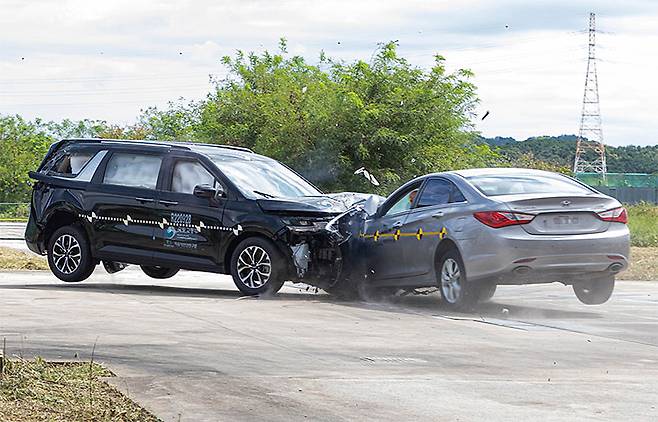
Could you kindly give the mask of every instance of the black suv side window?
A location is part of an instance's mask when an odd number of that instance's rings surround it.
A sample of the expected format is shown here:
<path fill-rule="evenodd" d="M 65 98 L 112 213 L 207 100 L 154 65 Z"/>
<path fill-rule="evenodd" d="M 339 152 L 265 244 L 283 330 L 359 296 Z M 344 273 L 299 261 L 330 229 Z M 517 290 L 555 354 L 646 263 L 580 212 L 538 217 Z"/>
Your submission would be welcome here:
<path fill-rule="evenodd" d="M 459 202 L 464 202 L 465 200 L 464 196 L 454 184 L 447 180 L 436 178 L 428 180 L 426 185 L 423 190 L 417 204 L 417 208 Z"/>
<path fill-rule="evenodd" d="M 193 194 L 195 186 L 205 184 L 216 187 L 217 183 L 214 176 L 200 163 L 197 161 L 180 160 L 175 163 L 172 174 L 171 191 L 173 192 L 189 194 Z"/>
<path fill-rule="evenodd" d="M 110 158 L 107 164 L 104 176 L 103 183 L 131 187 L 136 187 L 150 189 L 155 189 L 157 184 L 162 158 L 154 155 L 145 155 L 130 153 L 114 153 Z"/>

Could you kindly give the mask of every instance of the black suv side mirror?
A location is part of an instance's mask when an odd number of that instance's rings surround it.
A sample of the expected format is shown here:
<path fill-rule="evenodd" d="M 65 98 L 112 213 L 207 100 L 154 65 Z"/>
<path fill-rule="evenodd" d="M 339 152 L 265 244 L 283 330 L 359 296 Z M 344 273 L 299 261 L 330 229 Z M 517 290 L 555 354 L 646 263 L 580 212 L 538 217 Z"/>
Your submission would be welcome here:
<path fill-rule="evenodd" d="M 213 199 L 221 197 L 224 195 L 223 189 L 219 186 L 215 188 L 207 184 L 201 184 L 203 185 L 198 185 L 194 187 L 193 195 L 200 198 L 204 198 Z"/>

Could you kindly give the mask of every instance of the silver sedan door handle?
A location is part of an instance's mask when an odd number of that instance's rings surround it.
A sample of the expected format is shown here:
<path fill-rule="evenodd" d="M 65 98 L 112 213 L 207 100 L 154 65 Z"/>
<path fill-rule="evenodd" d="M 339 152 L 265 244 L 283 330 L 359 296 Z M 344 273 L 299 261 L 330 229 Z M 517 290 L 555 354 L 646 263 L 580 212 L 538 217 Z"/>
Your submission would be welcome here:
<path fill-rule="evenodd" d="M 443 211 L 439 211 L 432 215 L 433 218 L 437 218 L 437 219 L 442 217 L 444 216 L 444 212 Z"/>

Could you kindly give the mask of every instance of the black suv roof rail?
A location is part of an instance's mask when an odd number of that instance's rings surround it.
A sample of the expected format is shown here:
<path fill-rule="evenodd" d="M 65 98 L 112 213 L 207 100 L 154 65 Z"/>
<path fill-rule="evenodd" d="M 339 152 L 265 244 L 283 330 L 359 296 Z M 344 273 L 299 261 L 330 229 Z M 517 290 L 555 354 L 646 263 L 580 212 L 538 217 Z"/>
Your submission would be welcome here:
<path fill-rule="evenodd" d="M 61 140 L 64 142 L 73 142 L 96 143 L 128 143 L 142 145 L 151 145 L 167 147 L 172 147 L 189 150 L 194 146 L 201 146 L 221 148 L 253 153 L 251 149 L 243 147 L 227 145 L 214 144 L 176 141 L 138 140 L 110 139 L 99 138 L 69 138 Z"/>
<path fill-rule="evenodd" d="M 164 141 L 164 144 L 172 144 L 184 146 L 190 146 L 194 147 L 195 146 L 214 147 L 234 150 L 252 153 L 254 153 L 254 151 L 248 148 L 244 147 L 230 145 L 205 143 L 195 142 L 172 141 L 168 143 Z"/>

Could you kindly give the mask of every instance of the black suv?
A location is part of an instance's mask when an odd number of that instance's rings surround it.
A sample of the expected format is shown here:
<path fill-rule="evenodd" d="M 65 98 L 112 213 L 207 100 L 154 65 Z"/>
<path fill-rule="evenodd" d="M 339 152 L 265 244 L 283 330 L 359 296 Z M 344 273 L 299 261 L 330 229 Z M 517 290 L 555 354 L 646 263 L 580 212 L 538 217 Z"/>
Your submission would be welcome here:
<path fill-rule="evenodd" d="M 286 280 L 300 281 L 323 288 L 330 288 L 336 281 L 343 266 L 339 236 L 326 228 L 328 221 L 349 209 L 359 194 L 325 195 L 301 176 L 277 161 L 238 147 L 190 143 L 88 139 L 69 139 L 53 144 L 37 171 L 29 173 L 34 183 L 30 216 L 25 235 L 28 247 L 36 253 L 47 254 L 49 266 L 56 277 L 67 282 L 79 282 L 90 276 L 96 265 L 102 262 L 109 272 L 115 272 L 130 264 L 140 265 L 145 274 L 155 278 L 169 278 L 182 269 L 231 274 L 236 285 L 243 293 L 250 295 L 278 291 Z"/>

